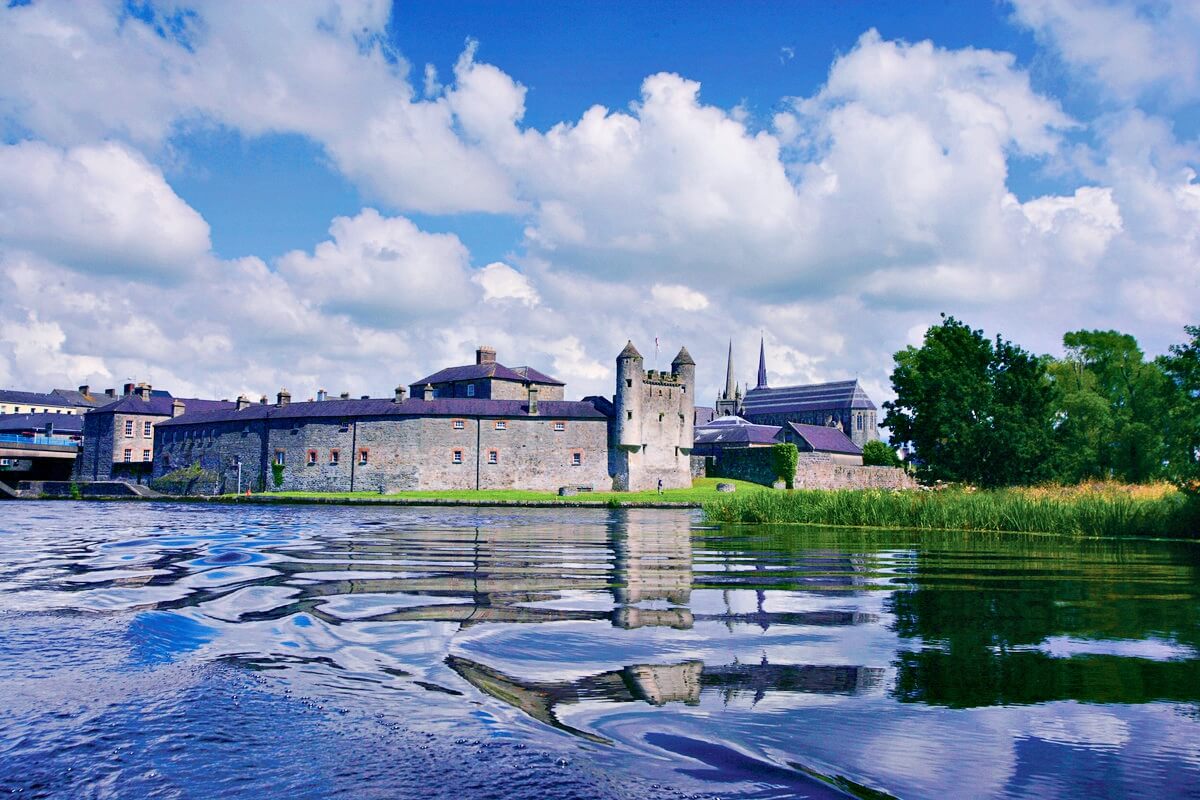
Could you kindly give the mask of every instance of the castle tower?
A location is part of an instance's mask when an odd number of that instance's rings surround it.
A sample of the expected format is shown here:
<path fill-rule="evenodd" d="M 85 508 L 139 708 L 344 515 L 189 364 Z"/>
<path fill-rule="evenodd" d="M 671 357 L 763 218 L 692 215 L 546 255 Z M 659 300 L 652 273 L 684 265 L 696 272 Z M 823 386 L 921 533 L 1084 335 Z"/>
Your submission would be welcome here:
<path fill-rule="evenodd" d="M 683 347 L 673 361 L 671 372 L 644 369 L 644 360 L 630 341 L 616 358 L 616 391 L 614 397 L 614 416 L 610 440 L 610 468 L 614 481 L 614 489 L 628 491 L 654 490 L 661 479 L 664 488 L 685 488 L 691 485 L 690 454 L 693 442 L 695 362 Z"/>

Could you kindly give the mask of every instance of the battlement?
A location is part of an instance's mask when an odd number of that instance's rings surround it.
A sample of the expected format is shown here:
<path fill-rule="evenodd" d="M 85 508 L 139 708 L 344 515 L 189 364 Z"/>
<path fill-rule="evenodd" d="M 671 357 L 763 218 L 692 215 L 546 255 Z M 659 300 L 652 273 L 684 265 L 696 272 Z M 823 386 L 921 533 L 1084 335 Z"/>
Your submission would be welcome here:
<path fill-rule="evenodd" d="M 647 370 L 642 382 L 650 384 L 677 386 L 682 382 L 681 376 L 676 373 L 672 372 L 653 370 Z"/>

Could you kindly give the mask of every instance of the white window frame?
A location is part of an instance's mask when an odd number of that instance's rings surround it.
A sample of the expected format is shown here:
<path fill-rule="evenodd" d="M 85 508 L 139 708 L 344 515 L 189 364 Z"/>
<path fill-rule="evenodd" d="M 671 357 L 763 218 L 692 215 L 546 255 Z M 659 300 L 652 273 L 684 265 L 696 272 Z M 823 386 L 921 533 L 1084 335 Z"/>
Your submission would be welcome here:
<path fill-rule="evenodd" d="M 123 451 L 123 463 L 132 463 L 132 448 L 125 448 Z"/>
<path fill-rule="evenodd" d="M 453 429 L 457 430 L 461 430 L 465 429 L 465 421 L 460 419 L 454 419 L 452 425 Z"/>
<path fill-rule="evenodd" d="M 125 433 L 125 437 L 133 437 L 133 425 L 134 421 L 131 419 L 127 419 L 124 421 Z"/>
<path fill-rule="evenodd" d="M 463 464 L 463 451 L 457 449 L 452 451 L 452 464 L 459 465 Z"/>
<path fill-rule="evenodd" d="M 500 431 L 507 430 L 507 420 L 496 420 L 494 429 Z"/>
<path fill-rule="evenodd" d="M 475 384 L 467 384 L 466 391 L 467 397 L 475 397 L 476 391 Z"/>
<path fill-rule="evenodd" d="M 565 432 L 565 421 L 555 421 L 553 424 L 553 430 L 556 432 Z"/>
<path fill-rule="evenodd" d="M 499 455 L 498 450 L 492 449 L 488 451 L 487 460 L 487 465 L 498 465 L 498 457 Z"/>

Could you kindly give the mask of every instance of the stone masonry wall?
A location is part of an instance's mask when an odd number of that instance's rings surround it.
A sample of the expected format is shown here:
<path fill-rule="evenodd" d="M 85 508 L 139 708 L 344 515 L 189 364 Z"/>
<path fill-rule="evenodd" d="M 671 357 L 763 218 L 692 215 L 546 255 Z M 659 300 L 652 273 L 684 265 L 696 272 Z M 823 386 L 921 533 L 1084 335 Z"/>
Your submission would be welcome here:
<path fill-rule="evenodd" d="M 887 489 L 892 490 L 916 488 L 915 482 L 902 470 L 890 467 L 863 466 L 838 464 L 826 453 L 800 453 L 794 484 L 795 489 Z M 770 447 L 726 449 L 717 459 L 714 469 L 718 476 L 738 479 L 769 486 L 774 484 L 776 478 Z"/>

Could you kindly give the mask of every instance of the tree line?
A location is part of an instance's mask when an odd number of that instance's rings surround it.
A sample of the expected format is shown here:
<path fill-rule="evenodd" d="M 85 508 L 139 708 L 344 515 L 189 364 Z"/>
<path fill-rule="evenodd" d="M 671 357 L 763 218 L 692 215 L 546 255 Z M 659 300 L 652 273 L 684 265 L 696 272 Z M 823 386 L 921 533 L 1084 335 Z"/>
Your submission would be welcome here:
<path fill-rule="evenodd" d="M 1063 335 L 1064 357 L 1037 356 L 998 335 L 992 338 L 951 316 L 942 315 L 942 322 L 928 329 L 921 346 L 897 351 L 891 379 L 895 400 L 886 403 L 883 423 L 891 432 L 891 445 L 906 448 L 921 480 L 963 482 L 983 486 L 1026 485 L 1049 481 L 1073 483 L 1091 479 L 1110 479 L 1135 483 L 1164 479 L 1195 486 L 1200 479 L 1200 326 L 1185 326 L 1186 340 L 1155 359 L 1147 358 L 1132 335 L 1115 331 L 1079 330 Z"/>

